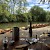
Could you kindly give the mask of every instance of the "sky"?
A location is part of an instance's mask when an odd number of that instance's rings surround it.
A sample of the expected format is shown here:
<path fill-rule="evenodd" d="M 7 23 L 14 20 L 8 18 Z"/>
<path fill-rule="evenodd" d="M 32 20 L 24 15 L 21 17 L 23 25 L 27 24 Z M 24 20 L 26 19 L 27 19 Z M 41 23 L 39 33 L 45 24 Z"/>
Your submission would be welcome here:
<path fill-rule="evenodd" d="M 26 1 L 30 4 L 26 7 L 28 8 L 28 11 L 31 7 L 36 5 L 43 8 L 43 9 L 47 11 L 47 10 L 50 11 L 50 8 L 47 9 L 48 6 L 49 8 L 49 5 L 47 1 L 48 0 L 44 1 L 47 3 L 44 4 L 40 3 L 42 4 L 38 4 L 39 2 L 39 0 L 28 0 Z"/>

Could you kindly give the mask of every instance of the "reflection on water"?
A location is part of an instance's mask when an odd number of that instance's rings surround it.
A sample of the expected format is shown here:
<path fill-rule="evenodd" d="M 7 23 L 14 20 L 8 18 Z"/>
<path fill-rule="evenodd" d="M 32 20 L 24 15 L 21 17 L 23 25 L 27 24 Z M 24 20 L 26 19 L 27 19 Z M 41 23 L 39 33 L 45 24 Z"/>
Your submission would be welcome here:
<path fill-rule="evenodd" d="M 25 26 L 26 28 L 27 24 L 28 23 L 19 23 L 15 22 L 17 23 L 0 23 L 0 29 L 12 28 L 16 26 L 18 27 L 22 27 L 23 26 L 24 27 Z"/>

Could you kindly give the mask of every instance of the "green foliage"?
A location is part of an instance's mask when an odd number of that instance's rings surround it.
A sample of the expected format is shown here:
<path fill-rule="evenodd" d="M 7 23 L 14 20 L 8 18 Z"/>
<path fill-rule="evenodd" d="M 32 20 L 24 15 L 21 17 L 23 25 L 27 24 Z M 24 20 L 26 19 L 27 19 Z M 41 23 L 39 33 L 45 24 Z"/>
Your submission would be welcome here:
<path fill-rule="evenodd" d="M 26 22 L 27 18 L 26 18 L 25 14 L 20 14 L 16 16 L 17 22 Z"/>
<path fill-rule="evenodd" d="M 0 22 L 8 22 L 8 19 L 5 17 L 8 17 L 10 14 L 10 12 L 6 10 L 7 5 L 5 4 L 0 4 Z"/>
<path fill-rule="evenodd" d="M 26 0 L 22 0 L 16 3 L 16 2 L 15 1 L 17 0 L 5 0 L 5 3 L 3 0 L 1 4 L 0 2 L 0 22 L 25 22 L 29 21 L 38 22 L 47 22 L 45 21 L 50 22 L 50 12 L 47 11 L 47 12 L 44 10 L 42 10 L 44 9 L 37 6 L 34 6 L 30 9 L 28 13 L 26 12 L 27 10 L 26 6 L 28 5 Z M 10 5 L 7 4 L 10 2 L 13 1 L 14 5 L 14 7 L 11 9 Z M 17 4 L 17 8 L 16 13 L 15 15 L 14 10 L 15 4 Z M 12 10 L 11 14 L 10 11 L 10 10 Z M 13 15 L 12 13 L 13 11 Z M 23 6 L 22 7 L 22 5 L 23 5 Z"/>
<path fill-rule="evenodd" d="M 30 10 L 30 12 L 32 15 L 32 20 L 38 22 L 42 22 L 46 21 L 46 12 L 41 8 L 37 6 L 33 6 Z"/>
<path fill-rule="evenodd" d="M 21 1 L 19 1 L 18 6 L 19 4 L 18 8 L 19 6 L 17 13 L 17 15 L 14 14 L 14 7 L 12 11 L 13 11 L 13 14 L 11 14 L 12 12 L 10 14 L 10 10 L 9 12 L 10 8 L 8 4 L 8 3 L 12 1 L 10 0 L 5 0 L 3 4 L 3 1 L 0 5 L 0 22 L 14 22 L 18 21 L 22 22 L 26 22 L 27 18 L 27 16 L 24 12 L 26 9 L 26 4 L 25 6 L 26 2 L 25 3 L 26 0 L 24 2 L 23 0 Z M 15 7 L 16 2 L 13 0 L 12 0 L 14 4 Z M 23 2 L 24 6 L 23 8 L 22 6 L 22 2 Z M 25 14 L 22 14 L 22 10 L 23 12 Z"/>
<path fill-rule="evenodd" d="M 50 12 L 48 11 L 47 10 L 46 21 L 49 22 L 50 22 Z"/>

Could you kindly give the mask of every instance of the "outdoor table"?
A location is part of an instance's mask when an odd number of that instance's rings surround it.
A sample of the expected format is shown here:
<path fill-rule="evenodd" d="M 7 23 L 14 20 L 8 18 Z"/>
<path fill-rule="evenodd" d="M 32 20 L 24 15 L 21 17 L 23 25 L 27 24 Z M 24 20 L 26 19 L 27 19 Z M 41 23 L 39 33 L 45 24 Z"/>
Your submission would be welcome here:
<path fill-rule="evenodd" d="M 27 44 L 23 44 L 21 45 L 15 46 L 15 49 L 22 49 L 23 47 L 23 50 L 28 50 L 28 45 Z"/>
<path fill-rule="evenodd" d="M 29 44 L 24 40 L 20 40 L 21 38 L 17 41 L 11 41 L 10 38 L 12 37 L 10 37 L 8 42 L 7 45 L 8 43 L 7 47 L 8 46 L 7 50 L 11 50 L 19 48 L 17 49 L 21 49 L 20 48 L 24 50 L 28 50 L 28 48 Z M 3 43 L 1 44 L 2 46 L 0 46 L 0 49 L 2 50 L 3 49 L 4 50 L 3 45 Z M 12 46 L 11 44 L 14 42 L 14 44 Z M 2 42 L 4 41 L 0 41 Z M 24 37 L 24 39 L 25 39 L 25 38 Z M 16 48 L 16 47 L 17 47 L 18 48 Z"/>
<path fill-rule="evenodd" d="M 17 49 L 29 50 L 28 49 L 29 44 L 24 40 L 17 40 L 19 41 L 15 41 L 14 44 L 15 45 L 9 45 L 9 47 L 10 49 L 8 50 Z"/>
<path fill-rule="evenodd" d="M 9 50 L 12 50 L 12 49 L 23 49 L 23 50 L 28 50 L 28 47 L 31 45 L 35 42 L 36 44 L 37 41 L 36 38 L 29 39 L 29 38 L 21 38 L 18 41 L 15 41 L 15 42 L 10 40 L 9 43 L 8 43 L 9 45 L 8 48 L 9 48 Z M 10 44 L 12 44 L 12 42 L 14 42 L 14 44 L 13 45 L 10 45 Z M 29 40 L 27 41 L 27 40 Z M 11 43 L 9 44 L 9 43 Z"/>
<path fill-rule="evenodd" d="M 7 50 L 19 50 L 17 49 L 22 50 L 27 50 L 31 49 L 29 50 L 33 49 L 31 50 L 37 49 L 41 50 L 41 47 L 43 47 L 43 50 L 46 49 L 46 50 L 49 49 L 50 50 L 48 46 L 47 48 L 47 46 L 43 44 L 41 45 L 39 42 L 34 44 L 35 45 L 31 44 L 30 46 L 30 44 L 25 41 L 27 40 L 19 40 L 15 42 L 14 45 L 11 46 L 10 44 L 9 47 Z M 0 48 L 0 50 L 1 50 L 1 49 Z"/>

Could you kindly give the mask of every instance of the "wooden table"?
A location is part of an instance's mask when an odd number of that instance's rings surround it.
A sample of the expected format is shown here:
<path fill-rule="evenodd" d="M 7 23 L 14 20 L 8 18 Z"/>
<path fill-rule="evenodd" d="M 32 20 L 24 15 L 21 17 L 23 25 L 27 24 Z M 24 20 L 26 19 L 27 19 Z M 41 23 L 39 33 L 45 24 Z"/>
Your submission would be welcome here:
<path fill-rule="evenodd" d="M 28 50 L 28 48 L 29 44 L 24 40 L 21 40 L 17 41 L 13 44 L 15 45 L 10 45 L 9 48 L 9 50 L 18 49 Z"/>
<path fill-rule="evenodd" d="M 28 46 L 29 44 L 24 40 L 19 40 L 17 41 L 12 45 L 11 46 L 8 41 L 8 48 L 7 50 L 19 49 L 22 49 L 23 47 L 23 50 L 26 50 L 26 47 L 28 50 Z M 5 50 L 3 48 L 3 44 L 1 40 L 0 45 L 0 50 L 3 50 L 1 49 Z"/>
<path fill-rule="evenodd" d="M 24 50 L 28 50 L 28 48 L 36 49 L 42 50 L 43 49 L 44 50 L 45 49 L 46 50 L 50 50 L 49 47 L 48 47 L 43 44 L 41 45 L 40 43 L 32 44 L 31 45 L 24 40 L 20 40 L 18 41 L 17 41 L 13 44 L 15 45 L 9 45 L 8 49 L 6 50 L 19 50 L 17 49 Z M 41 49 L 41 47 L 42 45 L 42 49 Z M 3 46 L 2 45 L 2 47 L 3 47 Z M 1 50 L 1 49 L 0 48 L 0 50 Z"/>
<path fill-rule="evenodd" d="M 21 45 L 15 46 L 15 49 L 19 49 L 28 50 L 28 45 L 27 44 L 23 44 Z"/>
<path fill-rule="evenodd" d="M 23 47 L 23 50 L 28 50 L 28 48 L 29 44 L 24 40 L 22 40 L 24 41 L 20 40 L 14 44 L 17 44 L 15 45 L 15 49 L 22 49 Z"/>

